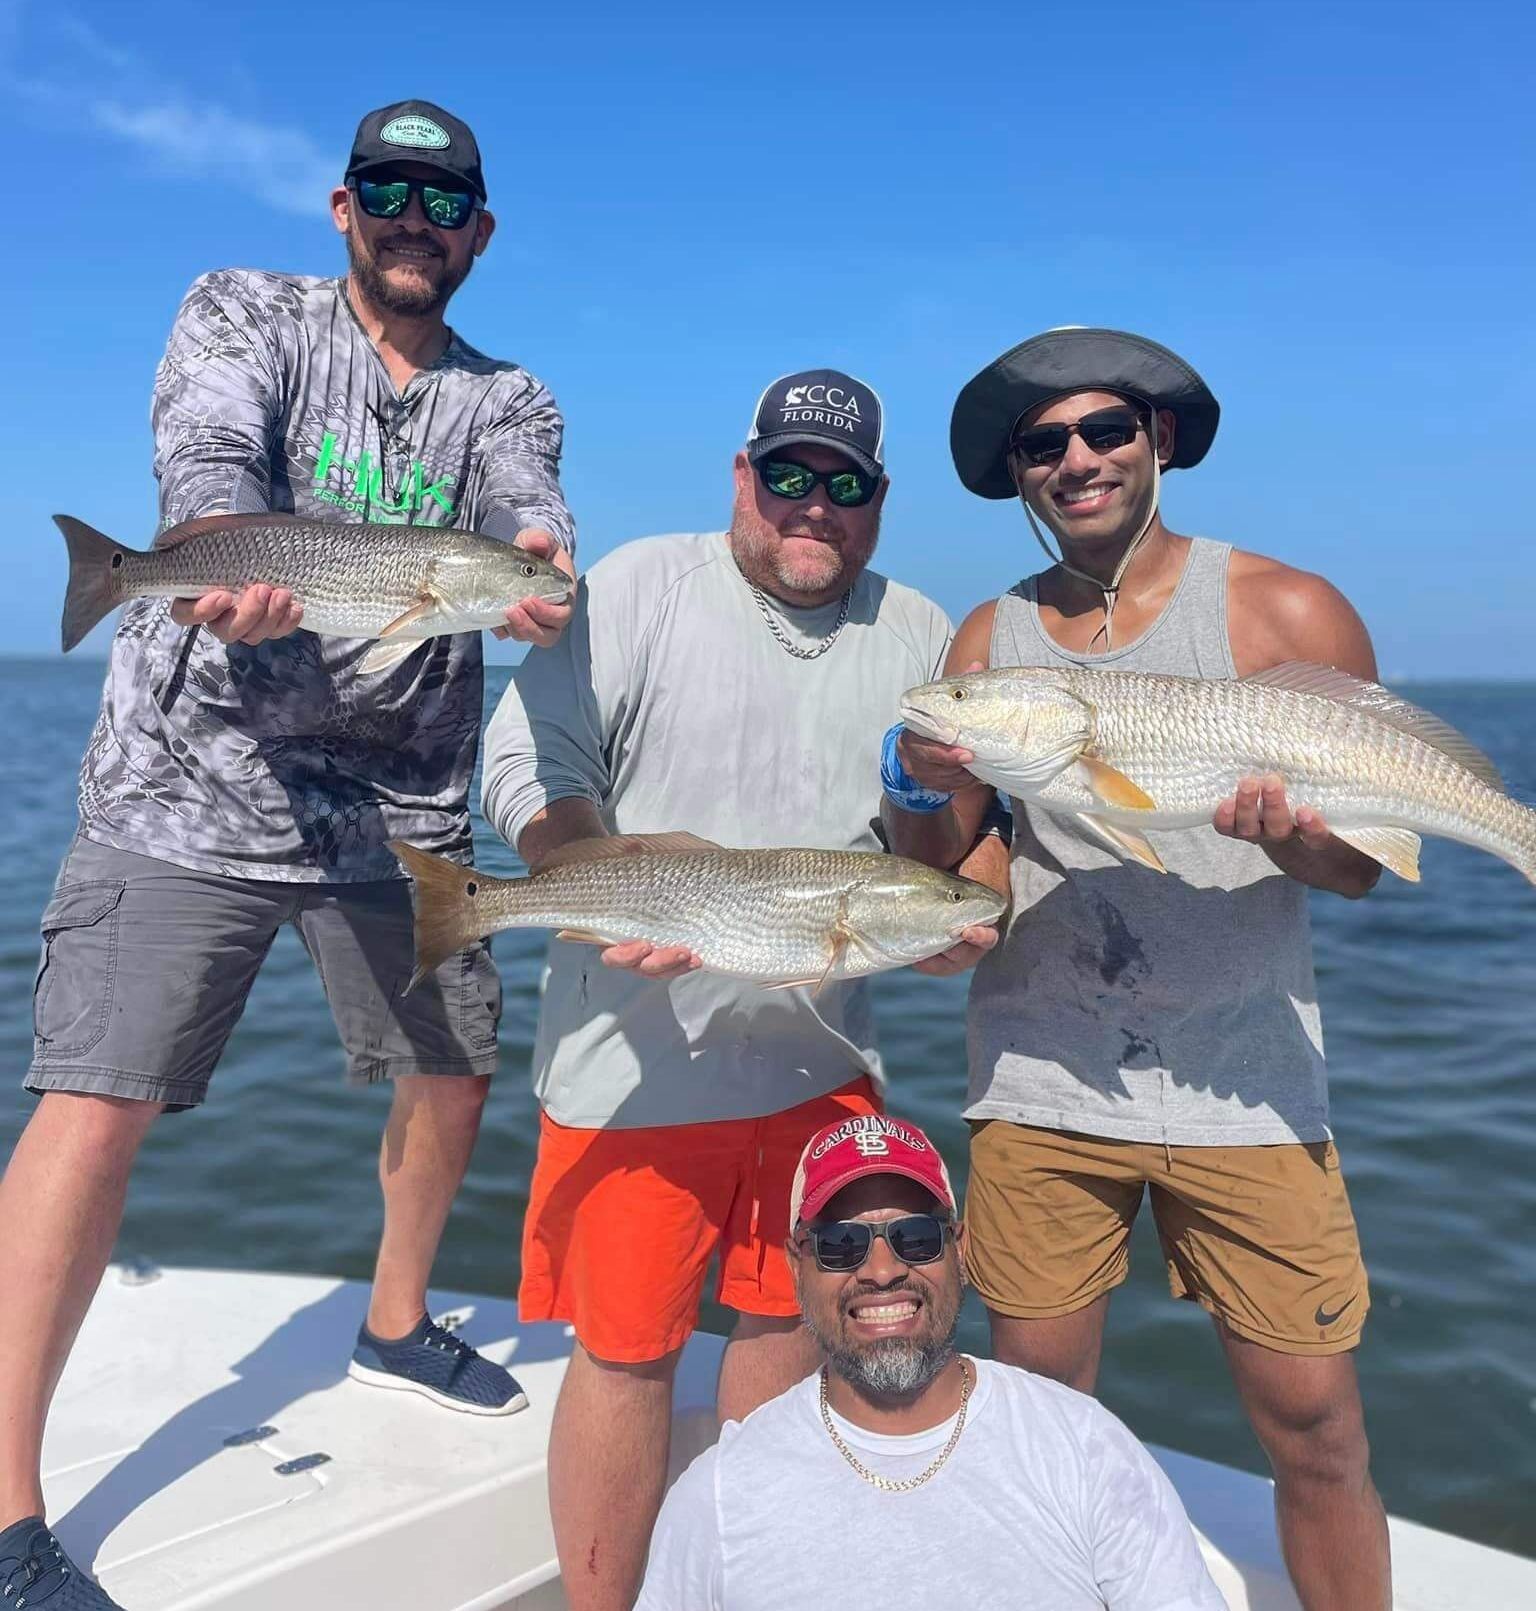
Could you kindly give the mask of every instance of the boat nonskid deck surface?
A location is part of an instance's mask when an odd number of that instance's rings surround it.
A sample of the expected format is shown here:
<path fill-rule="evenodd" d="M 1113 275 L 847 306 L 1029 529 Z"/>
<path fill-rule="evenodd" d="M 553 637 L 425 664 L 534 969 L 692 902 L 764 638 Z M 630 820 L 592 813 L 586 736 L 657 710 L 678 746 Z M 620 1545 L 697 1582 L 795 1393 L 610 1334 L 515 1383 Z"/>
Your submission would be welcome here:
<path fill-rule="evenodd" d="M 43 1454 L 48 1513 L 73 1558 L 92 1569 L 126 1611 L 331 1611 L 336 1605 L 457 1611 L 551 1611 L 564 1605 L 547 1506 L 546 1453 L 551 1415 L 572 1343 L 564 1324 L 521 1325 L 508 1300 L 435 1293 L 433 1308 L 489 1357 L 512 1368 L 529 1397 L 528 1410 L 489 1419 L 449 1412 L 414 1394 L 380 1391 L 347 1379 L 346 1368 L 368 1293 L 363 1285 L 316 1277 L 114 1266 L 107 1273 L 58 1392 Z M 1232 1611 L 1296 1611 L 1275 1540 L 1270 1483 L 1190 1456 L 1153 1449 L 1179 1490 Z M 1394 1519 L 1395 1606 L 1408 1611 L 1525 1611 L 1536 1604 L 1536 1563 Z M 691 1341 L 679 1370 L 672 1442 L 673 1476 L 715 1437 L 714 1388 L 723 1341 L 701 1333 Z"/>

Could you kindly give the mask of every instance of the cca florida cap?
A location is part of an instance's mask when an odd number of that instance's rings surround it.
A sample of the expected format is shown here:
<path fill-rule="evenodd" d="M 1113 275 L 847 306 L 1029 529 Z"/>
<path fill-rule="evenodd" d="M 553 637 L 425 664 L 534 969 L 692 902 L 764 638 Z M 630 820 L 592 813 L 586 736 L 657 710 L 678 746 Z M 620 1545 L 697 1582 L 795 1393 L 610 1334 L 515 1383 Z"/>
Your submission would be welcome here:
<path fill-rule="evenodd" d="M 1199 374 L 1177 354 L 1145 337 L 1123 331 L 1090 327 L 1066 327 L 1041 333 L 1010 349 L 984 368 L 960 391 L 951 421 L 951 454 L 963 485 L 980 496 L 995 499 L 1014 498 L 1018 492 L 1007 465 L 1007 448 L 1018 419 L 1031 409 L 1057 396 L 1098 389 L 1128 395 L 1175 414 L 1174 454 L 1165 469 L 1198 465 L 1212 443 L 1219 421 L 1220 405 Z"/>
<path fill-rule="evenodd" d="M 855 1115 L 828 1125 L 811 1137 L 802 1153 L 791 1188 L 790 1226 L 812 1220 L 836 1193 L 853 1182 L 870 1175 L 893 1174 L 912 1179 L 927 1189 L 946 1210 L 955 1212 L 954 1193 L 944 1161 L 925 1133 L 914 1125 L 879 1114 Z"/>
<path fill-rule="evenodd" d="M 759 398 L 745 445 L 749 460 L 754 463 L 782 447 L 797 444 L 823 444 L 843 452 L 872 476 L 883 475 L 883 409 L 877 393 L 865 383 L 834 369 L 816 369 L 783 376 L 769 385 Z"/>
<path fill-rule="evenodd" d="M 347 180 L 368 169 L 409 161 L 430 165 L 457 179 L 475 192 L 482 204 L 487 198 L 478 145 L 470 128 L 448 111 L 428 101 L 413 99 L 395 103 L 365 114 L 358 127 L 344 176 Z"/>

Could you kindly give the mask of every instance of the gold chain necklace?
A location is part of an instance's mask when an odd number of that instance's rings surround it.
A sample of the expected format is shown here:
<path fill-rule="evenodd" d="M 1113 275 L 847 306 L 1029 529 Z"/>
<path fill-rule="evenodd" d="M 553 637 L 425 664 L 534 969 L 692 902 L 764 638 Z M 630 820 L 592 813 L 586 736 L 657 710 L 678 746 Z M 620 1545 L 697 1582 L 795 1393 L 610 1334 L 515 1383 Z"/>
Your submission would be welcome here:
<path fill-rule="evenodd" d="M 972 1386 L 971 1374 L 963 1357 L 960 1361 L 962 1376 L 960 1404 L 954 1428 L 945 1446 L 927 1468 L 917 1475 L 900 1481 L 889 1479 L 871 1471 L 861 1463 L 838 1433 L 831 1418 L 827 1396 L 828 1376 L 827 1366 L 823 1366 L 820 1375 L 819 1400 L 821 1417 L 834 1446 L 856 1473 L 869 1484 L 884 1492 L 909 1492 L 923 1485 L 939 1471 L 956 1447 L 965 1423 L 967 1406 Z"/>

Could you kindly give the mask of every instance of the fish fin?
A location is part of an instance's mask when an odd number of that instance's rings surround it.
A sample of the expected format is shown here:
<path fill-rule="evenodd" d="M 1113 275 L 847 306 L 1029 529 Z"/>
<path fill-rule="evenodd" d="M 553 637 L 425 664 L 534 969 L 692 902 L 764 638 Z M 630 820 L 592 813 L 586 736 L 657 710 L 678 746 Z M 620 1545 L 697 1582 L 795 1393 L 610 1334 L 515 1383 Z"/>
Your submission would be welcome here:
<path fill-rule="evenodd" d="M 1144 810 L 1156 810 L 1156 802 L 1126 775 L 1099 759 L 1085 754 L 1079 757 L 1077 763 L 1085 775 L 1084 780 L 1088 788 L 1101 803 L 1123 809 Z"/>
<path fill-rule="evenodd" d="M 67 515 L 53 516 L 64 537 L 69 549 L 69 575 L 61 625 L 62 650 L 66 653 L 78 644 L 96 625 L 121 604 L 126 596 L 119 585 L 119 575 L 126 556 L 140 552 L 118 543 L 82 521 Z"/>
<path fill-rule="evenodd" d="M 810 977 L 806 978 L 761 984 L 760 987 L 764 992 L 785 990 L 810 986 L 820 986 L 820 977 Z"/>
<path fill-rule="evenodd" d="M 535 875 L 562 865 L 642 854 L 681 854 L 721 850 L 720 845 L 686 832 L 659 834 L 637 834 L 594 837 L 571 841 L 552 850 L 531 869 Z"/>
<path fill-rule="evenodd" d="M 401 840 L 391 840 L 388 846 L 414 881 L 415 891 L 414 939 L 417 964 L 407 988 L 407 993 L 451 956 L 488 931 L 473 902 L 486 878 L 471 866 L 465 866 L 421 850 Z"/>
<path fill-rule="evenodd" d="M 818 998 L 850 945 L 858 942 L 858 937 L 847 921 L 847 897 L 846 892 L 840 899 L 837 918 L 831 931 L 828 960 L 825 967 L 815 982 L 812 992 L 813 998 Z"/>
<path fill-rule="evenodd" d="M 1145 837 L 1131 829 L 1105 821 L 1087 813 L 1079 813 L 1076 819 L 1107 843 L 1111 849 L 1134 860 L 1156 872 L 1166 874 L 1168 870 L 1157 852 Z"/>
<path fill-rule="evenodd" d="M 377 635 L 381 639 L 386 639 L 394 636 L 405 628 L 418 622 L 440 608 L 442 602 L 437 595 L 425 590 L 415 603 L 381 629 Z"/>
<path fill-rule="evenodd" d="M 1505 786 L 1499 771 L 1487 755 L 1447 722 L 1398 696 L 1380 684 L 1352 676 L 1332 667 L 1304 661 L 1289 661 L 1247 677 L 1244 681 L 1327 698 L 1360 710 L 1442 752 L 1490 786 L 1503 791 Z"/>
<path fill-rule="evenodd" d="M 390 671 L 423 646 L 425 639 L 380 640 L 362 655 L 357 663 L 357 670 L 364 675 L 379 674 Z"/>
<path fill-rule="evenodd" d="M 606 947 L 618 943 L 605 936 L 587 930 L 564 928 L 556 931 L 555 938 L 569 943 L 584 944 Z"/>
<path fill-rule="evenodd" d="M 1422 841 L 1418 834 L 1404 828 L 1367 826 L 1342 829 L 1331 827 L 1333 835 L 1409 882 L 1420 882 L 1421 876 L 1418 860 Z"/>
<path fill-rule="evenodd" d="M 1010 757 L 1003 761 L 984 760 L 979 757 L 967 767 L 974 775 L 1018 797 L 1025 798 L 1037 793 L 1080 758 L 1091 737 L 1090 728 L 1085 720 L 1084 728 L 1055 749 L 1033 758 Z"/>

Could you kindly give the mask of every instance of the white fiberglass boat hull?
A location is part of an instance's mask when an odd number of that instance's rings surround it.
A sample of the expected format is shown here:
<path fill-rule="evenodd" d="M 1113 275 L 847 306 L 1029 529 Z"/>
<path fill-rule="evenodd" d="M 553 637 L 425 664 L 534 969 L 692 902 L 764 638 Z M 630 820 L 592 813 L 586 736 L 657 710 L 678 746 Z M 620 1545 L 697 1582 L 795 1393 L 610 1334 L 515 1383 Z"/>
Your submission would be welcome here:
<path fill-rule="evenodd" d="M 345 1376 L 367 1289 L 354 1282 L 224 1271 L 166 1270 L 146 1280 L 115 1266 L 102 1284 L 55 1401 L 43 1462 L 49 1516 L 71 1553 L 129 1611 L 328 1611 L 339 1605 L 438 1611 L 555 1611 L 564 1606 L 547 1507 L 546 1456 L 550 1417 L 572 1343 L 563 1324 L 521 1325 L 506 1300 L 447 1295 L 434 1308 L 458 1316 L 467 1339 L 515 1371 L 530 1408 L 505 1418 L 449 1412 L 414 1394 L 369 1388 Z M 1231 1611 L 1296 1611 L 1275 1540 L 1269 1482 L 1188 1456 L 1154 1449 L 1179 1489 Z M 1520 1611 L 1536 1606 L 1536 1563 L 1393 1520 L 1395 1605 L 1402 1611 Z M 715 1437 L 713 1398 L 722 1340 L 699 1334 L 680 1365 L 672 1444 L 674 1475 Z"/>

